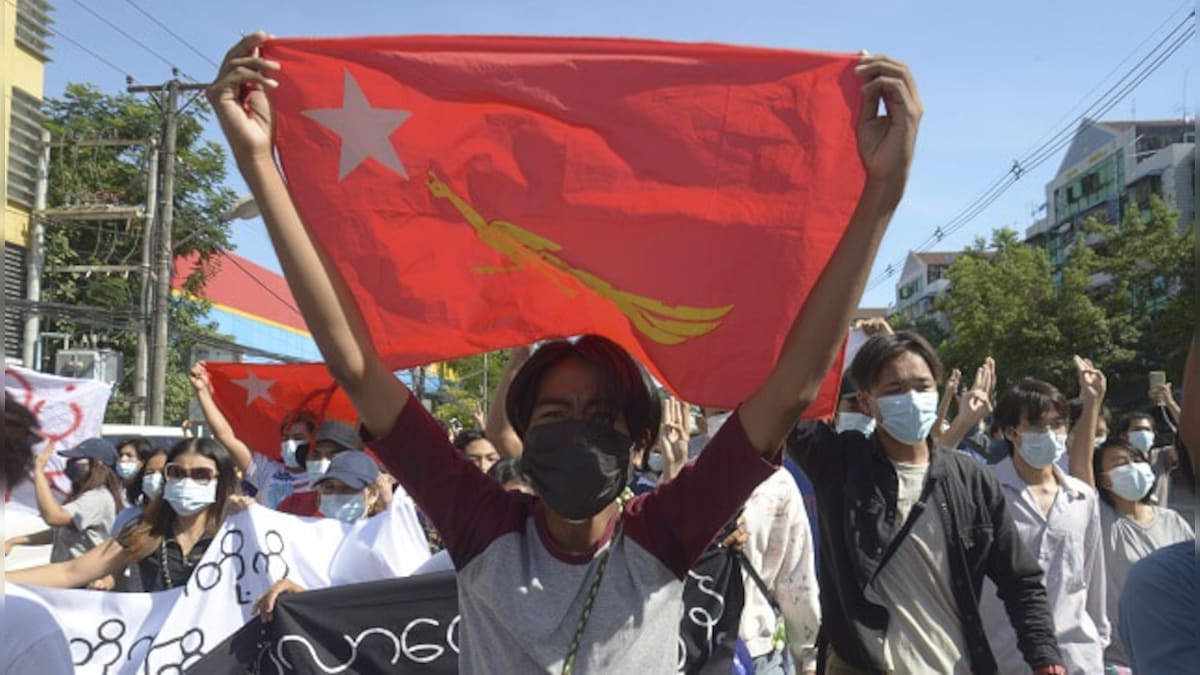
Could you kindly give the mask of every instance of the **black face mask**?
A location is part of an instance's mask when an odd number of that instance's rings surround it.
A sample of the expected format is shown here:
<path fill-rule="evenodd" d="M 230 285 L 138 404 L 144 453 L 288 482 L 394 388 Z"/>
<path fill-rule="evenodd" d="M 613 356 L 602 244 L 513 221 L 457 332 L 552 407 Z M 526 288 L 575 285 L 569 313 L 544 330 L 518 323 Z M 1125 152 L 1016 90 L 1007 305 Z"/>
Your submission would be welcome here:
<path fill-rule="evenodd" d="M 629 437 L 606 424 L 593 421 L 575 419 L 548 423 L 531 428 L 525 435 L 521 465 L 537 493 L 554 512 L 570 520 L 581 521 L 595 516 L 618 497 L 625 488 L 633 443 Z"/>
<path fill-rule="evenodd" d="M 79 483 L 86 479 L 90 473 L 90 465 L 79 461 L 69 462 L 66 468 L 66 473 L 69 479 L 75 483 Z"/>

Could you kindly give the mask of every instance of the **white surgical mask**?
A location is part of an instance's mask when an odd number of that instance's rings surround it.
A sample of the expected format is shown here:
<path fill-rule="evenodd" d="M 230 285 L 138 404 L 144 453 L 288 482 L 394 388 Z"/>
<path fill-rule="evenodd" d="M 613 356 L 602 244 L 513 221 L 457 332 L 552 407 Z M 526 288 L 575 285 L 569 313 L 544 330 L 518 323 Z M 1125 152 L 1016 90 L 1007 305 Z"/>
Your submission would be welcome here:
<path fill-rule="evenodd" d="M 310 460 L 306 462 L 306 470 L 310 483 L 314 483 L 321 479 L 328 471 L 331 465 L 331 460 L 326 459 L 322 460 Z"/>
<path fill-rule="evenodd" d="M 116 472 L 122 480 L 128 480 L 134 476 L 140 468 L 138 462 L 134 461 L 120 461 L 116 467 Z"/>
<path fill-rule="evenodd" d="M 879 423 L 888 434 L 901 443 L 908 445 L 915 445 L 925 440 L 929 435 L 937 419 L 938 393 L 934 391 L 922 392 L 910 391 L 903 394 L 878 397 L 877 402 L 881 418 Z"/>
<path fill-rule="evenodd" d="M 1143 452 L 1147 452 L 1152 448 L 1155 438 L 1154 432 L 1147 430 L 1137 430 L 1129 432 L 1129 443 L 1135 448 Z"/>
<path fill-rule="evenodd" d="M 1106 441 L 1106 438 L 1098 437 L 1094 439 L 1094 449 L 1099 450 L 1103 446 Z"/>
<path fill-rule="evenodd" d="M 709 416 L 706 418 L 707 426 L 707 435 L 709 440 L 713 439 L 717 434 L 720 429 L 730 417 L 733 412 L 727 412 Z"/>
<path fill-rule="evenodd" d="M 853 412 L 842 412 L 837 414 L 836 429 L 839 433 L 850 431 L 857 431 L 868 437 L 872 435 L 876 427 L 876 423 L 873 417 L 859 413 Z"/>
<path fill-rule="evenodd" d="M 286 439 L 281 444 L 281 459 L 288 468 L 296 469 L 301 468 L 297 458 L 297 452 L 302 442 L 295 439 Z"/>
<path fill-rule="evenodd" d="M 1039 432 L 1020 432 L 1021 443 L 1018 451 L 1025 462 L 1035 469 L 1042 469 L 1058 461 L 1066 450 L 1066 434 L 1060 434 L 1047 431 Z"/>
<path fill-rule="evenodd" d="M 327 517 L 334 518 L 346 523 L 353 523 L 366 516 L 367 508 L 365 496 L 362 492 L 350 494 L 321 494 L 320 499 L 320 511 Z"/>
<path fill-rule="evenodd" d="M 1155 477 L 1150 465 L 1144 462 L 1135 462 L 1117 467 L 1106 473 L 1111 482 L 1111 490 L 1120 497 L 1128 501 L 1136 502 L 1146 497 L 1153 485 Z"/>
<path fill-rule="evenodd" d="M 147 500 L 152 500 L 158 498 L 161 494 L 163 486 L 163 477 L 161 473 L 148 473 L 142 477 L 142 492 Z"/>
<path fill-rule="evenodd" d="M 186 517 L 197 514 L 207 508 L 215 502 L 217 483 L 216 479 L 209 481 L 206 485 L 189 478 L 167 481 L 164 488 L 164 498 L 171 506 L 177 515 Z"/>

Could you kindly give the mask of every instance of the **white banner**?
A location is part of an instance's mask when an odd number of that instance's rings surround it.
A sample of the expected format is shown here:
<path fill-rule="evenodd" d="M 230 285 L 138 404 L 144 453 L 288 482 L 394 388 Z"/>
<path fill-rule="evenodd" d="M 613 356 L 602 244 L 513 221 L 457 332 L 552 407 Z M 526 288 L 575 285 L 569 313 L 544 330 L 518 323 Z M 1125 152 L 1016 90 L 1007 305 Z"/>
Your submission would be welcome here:
<path fill-rule="evenodd" d="M 109 384 L 94 380 L 66 378 L 14 366 L 5 366 L 5 394 L 23 405 L 37 417 L 43 435 L 47 440 L 35 446 L 34 452 L 40 452 L 47 442 L 53 442 L 58 450 L 68 450 L 86 439 L 100 436 L 107 405 L 112 392 Z M 64 496 L 70 491 L 70 483 L 65 474 L 63 459 L 56 454 L 50 460 L 46 471 L 54 488 Z M 9 497 L 9 506 L 15 505 L 37 510 L 31 483 L 26 482 Z"/>
<path fill-rule="evenodd" d="M 253 603 L 276 581 L 286 577 L 309 589 L 409 575 L 429 557 L 428 545 L 410 499 L 401 490 L 389 511 L 351 526 L 332 519 L 299 518 L 255 506 L 228 519 L 216 536 L 185 587 L 153 594 L 49 589 L 8 584 L 5 593 L 36 599 L 55 615 L 71 647 L 77 673 L 118 674 L 181 672 L 250 620 Z"/>

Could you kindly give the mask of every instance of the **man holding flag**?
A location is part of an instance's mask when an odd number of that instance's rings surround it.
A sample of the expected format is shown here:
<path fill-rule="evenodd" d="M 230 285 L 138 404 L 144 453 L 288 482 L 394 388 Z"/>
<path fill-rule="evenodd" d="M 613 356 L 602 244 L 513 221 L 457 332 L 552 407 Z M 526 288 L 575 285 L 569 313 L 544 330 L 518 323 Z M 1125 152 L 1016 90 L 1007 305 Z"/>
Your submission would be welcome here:
<path fill-rule="evenodd" d="M 626 41 L 499 38 L 402 38 L 275 42 L 256 32 L 230 50 L 209 95 L 241 170 L 259 205 L 287 280 L 328 366 L 355 405 L 374 450 L 442 533 L 459 574 L 462 672 L 675 672 L 683 579 L 696 558 L 761 481 L 779 467 L 781 441 L 826 385 L 887 224 L 904 191 L 923 108 L 907 66 L 885 56 L 854 59 L 773 51 Z M 543 346 L 517 375 L 507 400 L 508 419 L 525 444 L 522 461 L 538 495 L 505 492 L 463 458 L 392 370 L 436 341 L 448 352 L 527 342 L 551 334 L 605 333 Z M 678 305 L 654 299 L 721 286 L 713 279 L 644 280 L 610 261 L 627 262 L 624 223 L 606 217 L 626 213 L 642 229 L 663 222 L 721 236 L 713 217 L 759 229 L 762 238 L 810 245 L 822 252 L 788 263 L 796 272 L 778 306 L 754 305 L 773 291 Z M 632 350 L 681 395 L 704 405 L 734 407 L 721 386 L 745 398 L 698 460 L 660 489 L 627 502 L 621 498 L 631 451 L 653 446 L 661 409 L 653 383 L 626 350 Z M 747 335 L 734 329 L 771 321 L 769 336 L 750 348 L 775 362 L 747 364 L 739 384 L 701 382 L 686 364 L 705 345 L 722 361 L 736 361 Z M 462 287 L 463 309 L 413 278 L 458 264 L 442 252 L 438 235 L 484 243 L 460 254 L 479 263 Z M 797 233 L 786 221 L 840 214 L 841 203 L 795 210 L 791 193 L 857 194 L 862 169 L 866 177 L 852 215 L 820 232 Z M 823 147 L 812 125 L 823 116 L 832 138 L 855 134 L 861 167 L 842 176 L 828 176 L 825 161 L 849 146 Z M 668 135 L 679 155 L 650 155 L 648 128 Z M 812 72 L 835 87 L 810 101 L 804 81 Z M 654 126 L 676 109 L 692 116 L 695 127 Z M 383 82 L 406 94 L 411 111 L 387 101 Z M 393 240 L 419 235 L 426 247 L 390 250 Z M 844 184 L 802 185 L 802 177 L 841 179 Z M 577 101 L 598 93 L 607 98 L 589 110 Z M 512 214 L 515 222 L 485 219 L 484 212 Z M 735 112 L 768 111 L 748 123 Z M 598 105 L 614 123 L 588 116 Z M 420 135 L 434 123 L 442 136 Z M 794 148 L 796 127 L 807 145 Z M 278 147 L 287 183 L 274 159 Z"/>

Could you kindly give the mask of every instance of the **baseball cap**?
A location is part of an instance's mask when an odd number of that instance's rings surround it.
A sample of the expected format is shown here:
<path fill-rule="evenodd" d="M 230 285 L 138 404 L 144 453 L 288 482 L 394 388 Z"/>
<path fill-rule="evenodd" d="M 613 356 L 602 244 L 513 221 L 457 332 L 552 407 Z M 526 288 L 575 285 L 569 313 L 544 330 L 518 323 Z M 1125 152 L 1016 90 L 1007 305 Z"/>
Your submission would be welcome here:
<path fill-rule="evenodd" d="M 355 429 L 344 423 L 332 420 L 328 420 L 321 423 L 317 430 L 315 437 L 316 442 L 328 441 L 334 443 L 340 447 L 348 449 L 359 449 L 360 439 Z"/>
<path fill-rule="evenodd" d="M 108 441 L 102 438 L 91 438 L 83 441 L 73 449 L 59 452 L 60 456 L 69 459 L 78 459 L 85 458 L 103 463 L 111 467 L 115 467 L 118 457 L 118 453 L 115 447 Z"/>
<path fill-rule="evenodd" d="M 376 483 L 380 472 L 374 460 L 364 452 L 355 450 L 336 454 L 332 457 L 330 467 L 323 477 L 315 483 L 314 486 L 335 478 L 353 489 L 362 489 Z"/>

